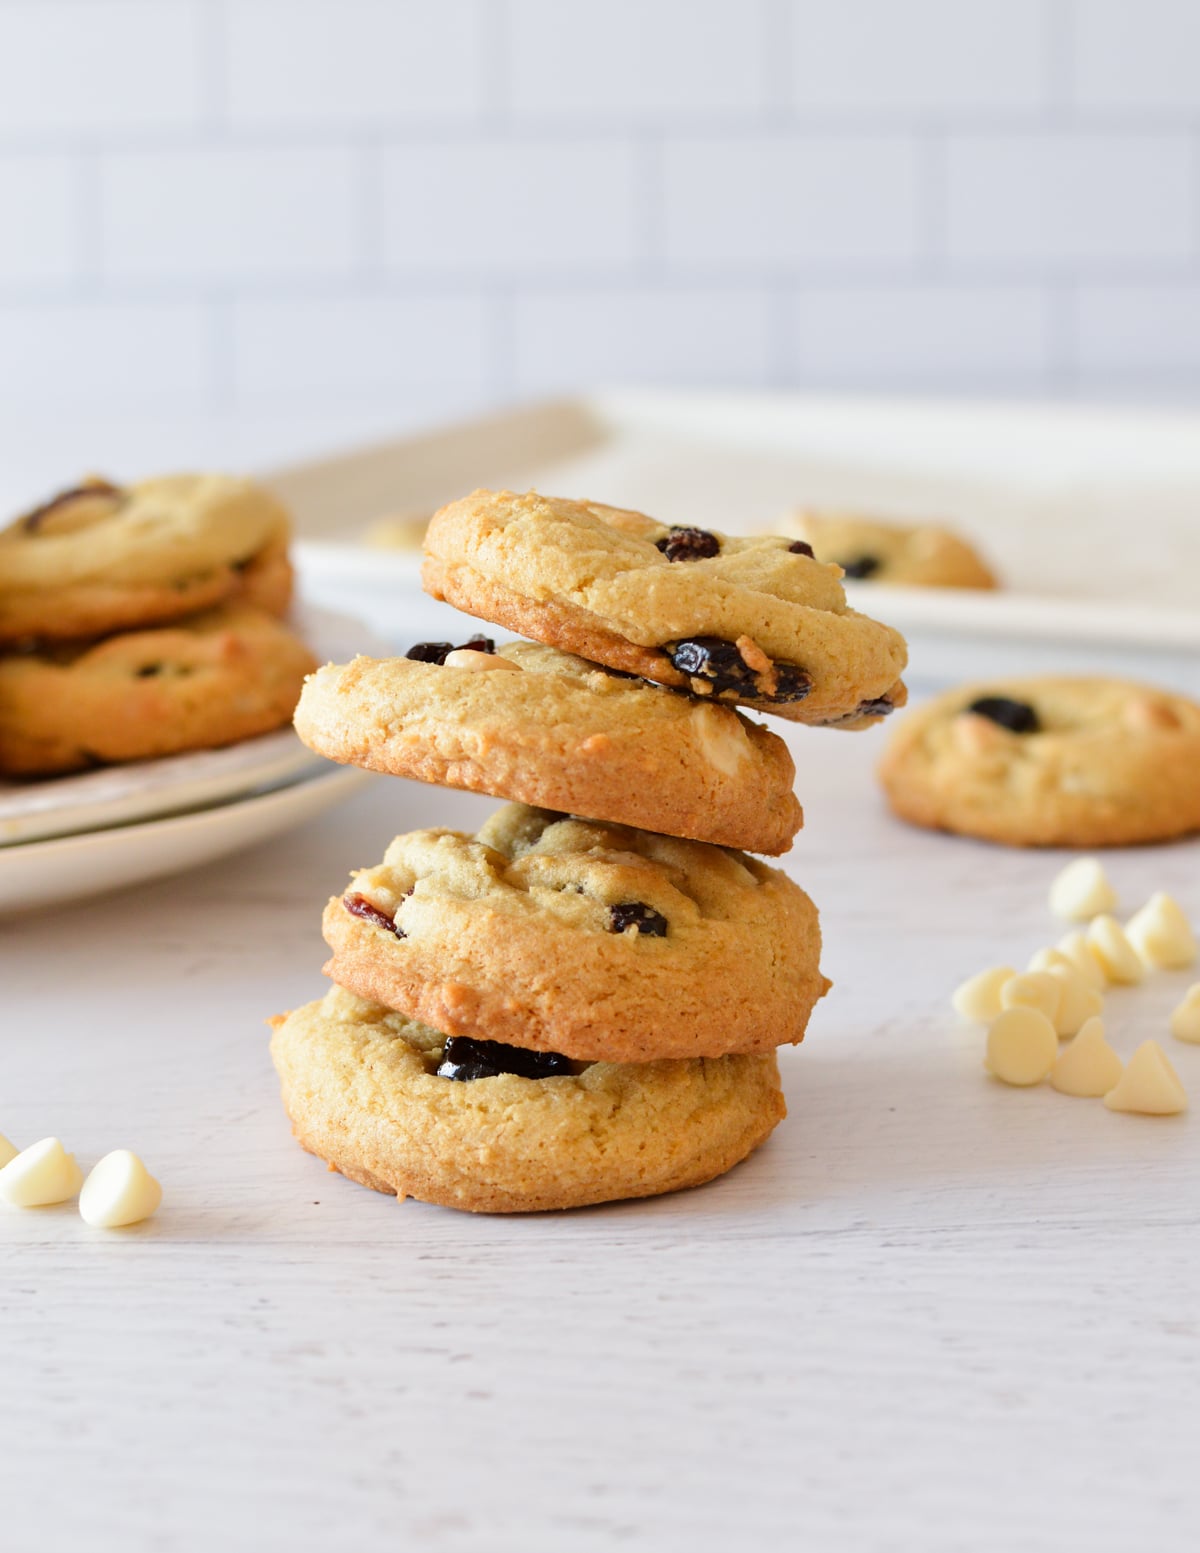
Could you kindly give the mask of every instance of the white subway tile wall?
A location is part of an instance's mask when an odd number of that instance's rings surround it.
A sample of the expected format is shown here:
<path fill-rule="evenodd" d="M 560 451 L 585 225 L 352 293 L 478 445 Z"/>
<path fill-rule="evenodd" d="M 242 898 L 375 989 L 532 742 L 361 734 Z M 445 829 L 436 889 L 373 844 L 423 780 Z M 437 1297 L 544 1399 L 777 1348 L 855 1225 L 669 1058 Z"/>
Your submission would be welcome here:
<path fill-rule="evenodd" d="M 1200 389 L 1200 0 L 582 0 L 0 0 L 0 398 L 23 418 L 91 404 L 228 415 L 336 404 L 340 425 L 356 406 L 451 409 L 605 383 L 1146 396 Z"/>

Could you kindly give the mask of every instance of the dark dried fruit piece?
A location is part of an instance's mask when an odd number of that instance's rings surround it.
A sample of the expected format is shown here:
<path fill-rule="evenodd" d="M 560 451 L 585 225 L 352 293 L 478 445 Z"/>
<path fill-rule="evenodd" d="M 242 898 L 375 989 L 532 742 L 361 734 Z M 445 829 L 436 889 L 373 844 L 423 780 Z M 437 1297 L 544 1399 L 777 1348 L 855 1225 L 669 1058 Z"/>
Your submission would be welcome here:
<path fill-rule="evenodd" d="M 495 641 L 482 635 L 475 635 L 459 647 L 449 642 L 425 642 L 416 644 L 406 652 L 405 657 L 410 660 L 440 665 L 444 665 L 446 659 L 451 652 L 466 649 L 489 654 L 495 654 Z"/>
<path fill-rule="evenodd" d="M 631 926 L 635 927 L 639 935 L 666 937 L 668 932 L 668 920 L 654 909 L 641 902 L 629 902 L 610 906 L 608 931 L 615 933 L 622 933 Z"/>
<path fill-rule="evenodd" d="M 840 562 L 846 577 L 861 580 L 869 578 L 880 569 L 882 563 L 879 558 L 871 555 L 864 555 Z"/>
<path fill-rule="evenodd" d="M 668 535 L 656 542 L 656 546 L 666 557 L 668 561 L 691 561 L 714 557 L 720 553 L 720 541 L 715 534 L 698 528 L 685 526 L 673 526 Z"/>
<path fill-rule="evenodd" d="M 885 697 L 862 700 L 855 710 L 853 717 L 876 716 L 880 717 L 890 715 L 894 710 L 894 703 Z"/>
<path fill-rule="evenodd" d="M 452 1080 L 471 1081 L 510 1073 L 530 1079 L 541 1079 L 563 1074 L 570 1074 L 573 1070 L 571 1060 L 559 1053 L 532 1051 L 496 1041 L 456 1035 L 446 1041 L 441 1062 L 436 1071 L 439 1076 Z"/>
<path fill-rule="evenodd" d="M 1036 710 L 1030 704 L 1001 696 L 984 696 L 971 703 L 966 710 L 986 718 L 1009 731 L 1019 734 L 1040 732 L 1041 725 Z"/>
<path fill-rule="evenodd" d="M 799 539 L 790 543 L 787 548 L 790 553 L 803 555 L 811 558 L 815 558 L 813 547 L 806 541 Z"/>
<path fill-rule="evenodd" d="M 717 637 L 699 637 L 668 645 L 665 649 L 676 669 L 693 679 L 705 682 L 714 694 L 729 692 L 764 703 L 787 703 L 802 700 L 810 693 L 812 686 L 811 676 L 797 665 L 778 662 L 773 664 L 776 683 L 774 692 L 768 693 L 761 688 L 755 671 L 746 664 L 735 644 Z"/>
<path fill-rule="evenodd" d="M 105 480 L 94 480 L 79 486 L 64 490 L 28 513 L 20 520 L 23 531 L 28 534 L 35 534 L 46 519 L 57 510 L 81 498 L 107 495 L 117 497 L 121 495 L 120 488 Z"/>
<path fill-rule="evenodd" d="M 398 938 L 405 938 L 403 930 L 383 911 L 359 893 L 351 893 L 343 896 L 343 905 L 352 914 L 392 933 Z"/>

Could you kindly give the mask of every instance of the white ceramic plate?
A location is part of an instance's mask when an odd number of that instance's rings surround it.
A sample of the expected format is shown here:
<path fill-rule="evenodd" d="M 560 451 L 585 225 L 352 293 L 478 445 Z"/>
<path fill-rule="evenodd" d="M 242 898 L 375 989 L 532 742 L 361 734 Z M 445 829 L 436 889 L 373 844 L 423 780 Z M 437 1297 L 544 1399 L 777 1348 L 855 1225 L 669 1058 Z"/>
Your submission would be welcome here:
<path fill-rule="evenodd" d="M 112 827 L 210 806 L 228 799 L 283 785 L 308 770 L 321 769 L 326 763 L 306 749 L 289 727 L 222 748 L 124 764 L 35 782 L 0 782 L 0 847 Z M 298 607 L 292 622 L 320 659 L 342 660 L 360 652 L 386 651 L 386 646 L 355 618 L 305 604 Z"/>
<path fill-rule="evenodd" d="M 0 912 L 28 909 L 30 902 L 75 900 L 183 871 L 273 837 L 304 822 L 348 796 L 357 787 L 372 779 L 370 774 L 354 768 L 338 768 L 283 788 L 186 814 L 50 840 L 37 841 L 0 849 Z"/>
<path fill-rule="evenodd" d="M 326 763 L 307 749 L 291 729 L 283 729 L 222 749 L 191 753 L 26 784 L 0 782 L 0 847 L 116 826 L 214 805 L 220 801 L 279 786 Z"/>

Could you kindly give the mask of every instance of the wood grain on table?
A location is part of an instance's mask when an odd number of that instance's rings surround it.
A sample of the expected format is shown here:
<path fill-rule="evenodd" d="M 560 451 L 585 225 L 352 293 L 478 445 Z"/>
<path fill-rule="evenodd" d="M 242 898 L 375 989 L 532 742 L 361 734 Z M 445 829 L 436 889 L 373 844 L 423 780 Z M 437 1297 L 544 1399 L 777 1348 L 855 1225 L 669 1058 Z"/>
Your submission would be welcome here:
<path fill-rule="evenodd" d="M 1200 1500 L 1195 1461 L 1200 1428 L 1200 1114 L 1164 1120 L 1112 1115 L 1096 1102 L 1002 1088 L 981 1074 L 982 1034 L 957 1022 L 947 996 L 960 978 L 999 959 L 1019 964 L 1063 932 L 1044 902 L 1061 854 L 1022 854 L 905 829 L 883 814 L 870 775 L 881 737 L 798 731 L 792 737 L 808 824 L 787 864 L 821 907 L 834 992 L 818 1010 L 803 1048 L 781 1057 L 791 1115 L 760 1154 L 719 1183 L 682 1196 L 562 1215 L 483 1219 L 371 1194 L 331 1174 L 291 1143 L 268 1057 L 265 1017 L 321 993 L 320 906 L 352 867 L 376 861 L 393 832 L 419 824 L 470 824 L 490 803 L 382 778 L 341 810 L 280 841 L 149 888 L 1 922 L 0 1128 L 20 1145 L 56 1132 L 87 1166 L 111 1147 L 136 1148 L 165 1185 L 160 1217 L 120 1235 L 88 1230 L 73 1208 L 2 1213 L 0 1472 L 6 1546 L 18 1550 L 342 1549 L 369 1545 L 531 1553 L 617 1549 L 1058 1550 L 1195 1547 Z M 1200 1108 L 1200 1051 L 1169 1040 L 1164 1023 L 1193 973 L 1165 973 L 1106 999 L 1110 1037 L 1124 1056 L 1146 1036 L 1159 1036 Z M 1200 845 L 1114 853 L 1108 863 L 1127 911 L 1162 887 L 1200 911 Z"/>

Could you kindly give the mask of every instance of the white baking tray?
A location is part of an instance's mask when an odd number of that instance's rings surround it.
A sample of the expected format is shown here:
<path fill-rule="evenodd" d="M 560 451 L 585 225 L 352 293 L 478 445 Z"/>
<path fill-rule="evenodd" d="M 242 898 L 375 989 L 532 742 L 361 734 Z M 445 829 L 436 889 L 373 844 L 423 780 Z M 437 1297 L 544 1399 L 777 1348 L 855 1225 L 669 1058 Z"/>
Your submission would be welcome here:
<path fill-rule="evenodd" d="M 746 532 L 772 524 L 791 507 L 809 503 L 947 520 L 978 543 L 1006 583 L 997 593 L 852 585 L 856 604 L 904 630 L 912 651 L 911 681 L 936 683 L 988 674 L 1075 669 L 1139 674 L 1200 693 L 1200 414 L 1190 411 L 817 398 L 791 395 L 706 395 L 613 392 L 549 403 L 272 472 L 266 477 L 296 513 L 306 596 L 361 615 L 396 642 L 462 628 L 452 613 L 420 596 L 414 555 L 365 548 L 361 535 L 379 518 L 426 513 L 477 486 L 528 488 L 637 507 L 665 520 Z"/>

